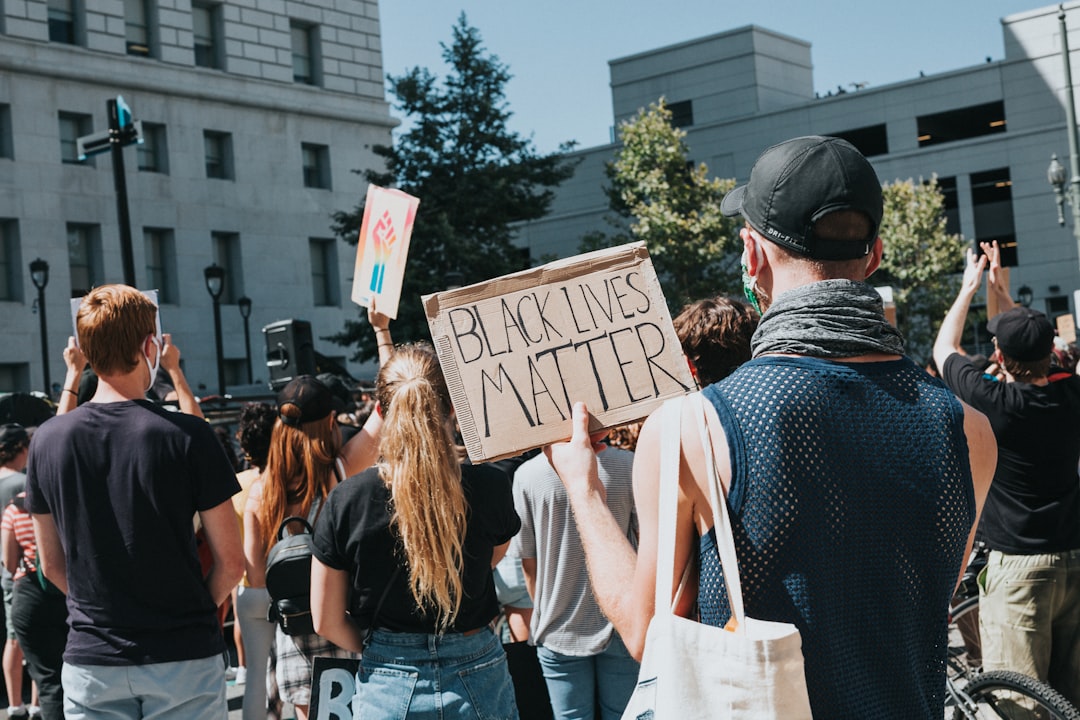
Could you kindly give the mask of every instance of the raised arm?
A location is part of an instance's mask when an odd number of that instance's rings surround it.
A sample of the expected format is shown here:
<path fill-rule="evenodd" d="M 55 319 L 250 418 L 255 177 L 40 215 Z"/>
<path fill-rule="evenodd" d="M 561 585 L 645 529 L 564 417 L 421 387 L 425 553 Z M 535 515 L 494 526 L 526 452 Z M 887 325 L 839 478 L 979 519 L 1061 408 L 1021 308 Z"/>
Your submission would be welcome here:
<path fill-rule="evenodd" d="M 77 346 L 74 337 L 69 337 L 67 346 L 62 353 L 67 370 L 61 394 L 58 400 L 57 415 L 65 414 L 77 406 L 78 398 L 78 393 L 82 375 L 87 363 L 85 356 Z"/>
<path fill-rule="evenodd" d="M 1011 309 L 1016 306 L 1011 294 L 1008 269 L 1002 267 L 998 242 L 996 240 L 989 243 L 980 243 L 983 253 L 988 259 L 988 272 L 987 276 L 988 284 L 988 309 L 991 304 L 989 299 L 993 299 L 994 310 L 988 312 L 988 318 Z"/>
<path fill-rule="evenodd" d="M 191 389 L 181 368 L 180 361 L 181 353 L 177 346 L 172 343 L 171 334 L 165 333 L 163 337 L 163 344 L 161 356 L 161 365 L 168 373 L 177 395 L 178 404 L 181 412 L 203 418 L 204 414 L 199 403 Z"/>
<path fill-rule="evenodd" d="M 379 362 L 380 366 L 385 365 L 391 356 L 394 348 L 393 341 L 389 329 L 390 317 L 376 310 L 376 302 L 373 297 L 371 304 L 368 308 L 368 320 L 374 330 L 376 338 Z"/>
<path fill-rule="evenodd" d="M 943 372 L 946 359 L 954 353 L 962 353 L 961 341 L 970 305 L 979 288 L 983 272 L 987 264 L 987 255 L 975 256 L 973 249 L 968 249 L 966 253 L 967 261 L 960 290 L 957 297 L 942 323 L 933 348 L 933 356 L 939 370 Z"/>

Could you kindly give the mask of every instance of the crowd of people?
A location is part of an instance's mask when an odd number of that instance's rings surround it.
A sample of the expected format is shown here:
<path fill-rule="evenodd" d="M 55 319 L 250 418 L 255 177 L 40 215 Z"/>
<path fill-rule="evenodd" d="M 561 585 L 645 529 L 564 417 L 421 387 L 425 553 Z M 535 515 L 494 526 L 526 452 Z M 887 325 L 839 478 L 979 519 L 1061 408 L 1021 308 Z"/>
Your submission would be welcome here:
<path fill-rule="evenodd" d="M 656 597 L 660 423 L 656 416 L 601 437 L 590 433 L 588 407 L 576 401 L 565 441 L 515 459 L 476 466 L 464 461 L 451 398 L 434 350 L 427 344 L 393 345 L 387 315 L 368 309 L 381 361 L 373 398 L 359 423 L 342 414 L 349 392 L 336 377 L 297 376 L 281 389 L 274 404 L 250 402 L 241 411 L 235 438 L 244 460 L 229 460 L 233 437 L 215 435 L 187 384 L 171 336 L 156 334 L 154 304 L 131 287 L 112 285 L 91 290 L 78 309 L 57 416 L 30 433 L 17 424 L 0 427 L 0 520 L 7 633 L 2 662 L 11 718 L 224 718 L 228 664 L 221 610 L 232 603 L 244 720 L 309 716 L 315 657 L 355 660 L 355 717 L 620 718 L 633 690 Z M 673 322 L 704 401 L 705 437 L 692 404 L 684 405 L 672 596 L 678 613 L 723 628 L 732 614 L 716 549 L 707 457 L 713 456 L 731 515 L 748 616 L 795 624 L 802 636 L 807 688 L 814 717 L 939 718 L 943 705 L 948 604 L 976 537 L 992 550 L 980 580 L 982 663 L 1038 676 L 1080 704 L 1080 384 L 1074 358 L 1044 314 L 1012 304 L 996 244 L 969 254 L 962 287 L 933 347 L 940 381 L 912 362 L 868 279 L 881 262 L 882 187 L 870 163 L 847 141 L 817 136 L 792 139 L 767 149 L 720 209 L 740 217 L 745 301 L 717 296 L 687 305 Z M 310 531 L 309 627 L 282 618 L 267 586 L 267 562 L 279 538 Z M 960 338 L 983 275 L 1002 312 L 989 320 L 995 349 L 989 369 L 964 353 Z M 176 413 L 145 399 L 161 369 L 175 390 Z M 88 399 L 83 376 L 88 364 L 98 380 Z M 22 687 L 24 661 L 35 687 Z"/>

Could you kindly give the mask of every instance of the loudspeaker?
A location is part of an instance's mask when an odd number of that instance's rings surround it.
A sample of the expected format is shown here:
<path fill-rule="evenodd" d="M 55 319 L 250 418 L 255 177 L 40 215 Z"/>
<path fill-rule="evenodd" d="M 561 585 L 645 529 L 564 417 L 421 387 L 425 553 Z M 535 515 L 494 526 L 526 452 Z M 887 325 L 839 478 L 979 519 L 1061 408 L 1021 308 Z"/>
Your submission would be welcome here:
<path fill-rule="evenodd" d="M 300 375 L 316 375 L 315 355 L 310 323 L 304 320 L 288 319 L 269 324 L 262 328 L 266 345 L 266 362 L 269 373 L 271 390 L 279 390 L 294 378 Z"/>

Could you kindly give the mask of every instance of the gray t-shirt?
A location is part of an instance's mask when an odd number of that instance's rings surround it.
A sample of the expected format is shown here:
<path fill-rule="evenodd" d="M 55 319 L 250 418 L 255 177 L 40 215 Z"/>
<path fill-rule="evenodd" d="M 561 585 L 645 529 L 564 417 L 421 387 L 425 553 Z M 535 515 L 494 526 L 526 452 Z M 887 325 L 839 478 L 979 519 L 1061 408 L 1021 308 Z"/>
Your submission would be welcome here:
<path fill-rule="evenodd" d="M 564 487 L 544 455 L 540 455 L 521 465 L 514 474 L 514 505 L 522 522 L 521 530 L 511 543 L 508 555 L 537 561 L 534 604 L 529 641 L 565 655 L 584 657 L 599 654 L 607 647 L 614 630 L 596 602 L 587 573 L 584 551 Z M 633 499 L 632 478 L 633 453 L 620 449 L 608 448 L 598 454 L 599 477 L 606 489 L 607 504 L 619 526 L 636 545 L 637 522 Z"/>

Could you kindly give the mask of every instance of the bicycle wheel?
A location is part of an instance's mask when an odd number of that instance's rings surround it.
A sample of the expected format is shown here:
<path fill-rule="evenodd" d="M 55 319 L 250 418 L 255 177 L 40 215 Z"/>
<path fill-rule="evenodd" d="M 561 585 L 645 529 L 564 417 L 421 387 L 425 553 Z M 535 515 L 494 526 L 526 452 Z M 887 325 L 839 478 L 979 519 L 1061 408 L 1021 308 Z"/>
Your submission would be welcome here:
<path fill-rule="evenodd" d="M 958 707 L 954 709 L 953 720 L 975 719 L 1022 720 L 1080 720 L 1080 712 L 1055 690 L 1037 679 L 1011 671 L 990 671 L 974 677 L 963 689 L 963 693 L 971 699 L 974 715 Z"/>

